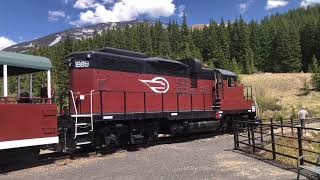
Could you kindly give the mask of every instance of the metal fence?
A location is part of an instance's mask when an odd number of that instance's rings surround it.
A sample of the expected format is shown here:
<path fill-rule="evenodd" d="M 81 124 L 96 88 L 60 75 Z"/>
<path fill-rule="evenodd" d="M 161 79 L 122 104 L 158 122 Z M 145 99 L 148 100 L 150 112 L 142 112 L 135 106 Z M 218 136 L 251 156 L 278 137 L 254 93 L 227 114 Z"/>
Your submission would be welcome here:
<path fill-rule="evenodd" d="M 315 164 L 316 162 L 316 158 L 320 152 L 320 123 L 319 124 L 319 129 L 314 127 L 316 122 L 320 122 L 320 120 L 320 119 L 306 119 L 306 127 L 301 127 L 299 120 L 292 120 L 294 119 L 284 120 L 281 119 L 277 121 L 271 119 L 267 121 L 258 122 L 238 121 L 234 121 L 234 149 L 266 158 L 272 160 L 294 166 L 297 164 L 299 156 L 307 155 L 299 161 L 302 166 L 304 163 Z"/>

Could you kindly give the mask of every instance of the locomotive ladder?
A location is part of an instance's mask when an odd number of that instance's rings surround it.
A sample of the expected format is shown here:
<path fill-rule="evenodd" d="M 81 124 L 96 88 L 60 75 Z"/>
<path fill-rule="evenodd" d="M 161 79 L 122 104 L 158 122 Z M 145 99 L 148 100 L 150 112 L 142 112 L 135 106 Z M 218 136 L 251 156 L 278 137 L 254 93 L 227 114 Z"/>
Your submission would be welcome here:
<path fill-rule="evenodd" d="M 70 90 L 70 92 L 74 109 L 75 114 L 74 115 L 70 115 L 74 118 L 75 118 L 74 139 L 76 140 L 76 144 L 79 145 L 91 144 L 92 143 L 90 134 L 93 130 L 93 110 L 92 106 L 93 98 L 92 98 L 94 90 L 93 89 L 90 93 L 91 97 L 90 101 L 91 107 L 91 114 L 87 115 L 88 114 L 78 114 L 78 112 L 75 99 L 74 94 L 72 90 Z M 90 117 L 90 121 L 88 123 L 88 120 Z"/>

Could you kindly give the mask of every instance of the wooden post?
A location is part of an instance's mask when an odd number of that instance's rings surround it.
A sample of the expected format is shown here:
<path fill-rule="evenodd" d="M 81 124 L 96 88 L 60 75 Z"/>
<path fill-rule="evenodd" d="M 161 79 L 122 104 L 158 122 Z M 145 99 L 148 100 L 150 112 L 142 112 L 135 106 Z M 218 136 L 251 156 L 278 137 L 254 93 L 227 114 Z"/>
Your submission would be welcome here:
<path fill-rule="evenodd" d="M 248 140 L 248 144 L 251 145 L 251 139 L 250 135 L 251 137 L 250 132 L 250 128 L 248 122 L 246 123 L 247 127 L 247 132 Z"/>
<path fill-rule="evenodd" d="M 283 137 L 283 119 L 284 118 L 280 117 L 281 130 L 281 134 Z"/>
<path fill-rule="evenodd" d="M 263 133 L 262 122 L 260 122 L 260 138 L 262 144 L 263 142 Z"/>
<path fill-rule="evenodd" d="M 52 103 L 51 100 L 52 96 L 51 91 L 52 90 L 51 87 L 51 72 L 49 69 L 47 72 L 47 90 L 48 100 L 49 98 L 48 102 L 51 104 Z"/>
<path fill-rule="evenodd" d="M 272 154 L 273 160 L 276 160 L 276 149 L 275 144 L 274 131 L 273 120 L 271 117 L 270 122 L 271 135 L 272 149 Z"/>
<path fill-rule="evenodd" d="M 299 152 L 299 157 L 303 156 L 303 151 L 302 136 L 302 129 L 301 127 L 297 127 L 298 142 Z M 300 164 L 303 165 L 304 163 L 303 157 L 300 161 Z"/>
<path fill-rule="evenodd" d="M 252 154 L 255 154 L 255 134 L 254 136 L 255 131 L 253 126 L 251 126 L 251 130 L 252 144 Z"/>
<path fill-rule="evenodd" d="M 3 97 L 7 97 L 8 95 L 8 84 L 7 69 L 7 65 L 3 65 Z"/>

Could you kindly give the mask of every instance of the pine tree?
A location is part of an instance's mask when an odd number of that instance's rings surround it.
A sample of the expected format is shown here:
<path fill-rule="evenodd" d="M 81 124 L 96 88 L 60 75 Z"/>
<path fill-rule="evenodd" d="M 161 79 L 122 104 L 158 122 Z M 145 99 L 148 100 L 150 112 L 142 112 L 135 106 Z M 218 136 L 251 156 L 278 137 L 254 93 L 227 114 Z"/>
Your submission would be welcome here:
<path fill-rule="evenodd" d="M 316 55 L 313 55 L 312 60 L 309 66 L 308 71 L 314 73 L 319 73 L 320 71 L 318 61 L 316 57 L 314 56 Z"/>
<path fill-rule="evenodd" d="M 204 29 L 204 39 L 206 40 L 204 43 L 203 57 L 205 61 L 207 61 L 215 67 L 218 67 L 220 63 L 219 62 L 221 57 L 223 53 L 220 48 L 218 39 L 217 32 L 218 25 L 215 21 L 211 20 L 209 26 L 209 27 Z M 220 57 L 217 56 L 220 55 Z"/>
<path fill-rule="evenodd" d="M 250 66 L 254 63 L 250 62 L 253 55 L 252 49 L 250 47 L 249 42 L 250 44 L 249 37 L 249 30 L 247 25 L 240 15 L 240 17 L 239 22 L 237 27 L 238 41 L 237 45 L 238 51 L 239 54 L 238 54 L 240 65 L 240 67 L 243 73 L 247 73 L 248 74 L 252 73 L 252 71 L 253 67 Z"/>
<path fill-rule="evenodd" d="M 176 21 L 173 21 L 170 25 L 169 23 L 168 31 L 169 35 L 170 47 L 170 52 L 171 52 L 170 56 L 175 59 L 179 59 L 180 58 L 180 54 L 179 47 L 180 49 L 181 38 L 179 30 L 179 26 Z"/>
<path fill-rule="evenodd" d="M 311 63 L 312 55 L 314 55 L 316 52 L 316 30 L 317 30 L 316 23 L 312 21 L 310 22 L 308 22 L 302 29 L 300 34 L 301 38 L 301 47 L 302 65 L 302 69 L 305 73 L 308 69 L 307 68 L 309 67 L 312 62 Z"/>
<path fill-rule="evenodd" d="M 143 23 L 142 23 L 138 25 L 139 49 L 144 53 L 151 54 L 152 52 L 152 42 L 150 28 L 147 24 Z"/>
<path fill-rule="evenodd" d="M 223 54 L 224 55 L 220 56 L 221 60 L 221 68 L 225 68 L 224 69 L 228 68 L 230 64 L 229 65 L 230 59 L 230 45 L 229 37 L 228 33 L 226 29 L 226 25 L 223 19 L 222 19 L 220 24 L 217 29 L 217 36 L 220 46 L 220 50 Z"/>
<path fill-rule="evenodd" d="M 312 80 L 311 78 L 312 85 L 316 90 L 320 90 L 320 68 L 318 62 L 318 61 L 315 56 L 313 56 L 312 61 L 312 67 L 311 67 L 313 72 L 312 75 Z"/>
<path fill-rule="evenodd" d="M 241 72 L 239 68 L 239 65 L 237 63 L 235 58 L 234 58 L 230 61 L 229 65 L 230 64 L 229 68 L 228 69 L 233 72 L 237 74 L 239 74 Z"/>
<path fill-rule="evenodd" d="M 180 57 L 183 58 L 188 58 L 192 56 L 191 49 L 191 38 L 189 33 L 189 29 L 187 23 L 186 14 L 183 15 L 183 20 L 181 26 L 180 34 L 181 38 L 180 51 Z"/>

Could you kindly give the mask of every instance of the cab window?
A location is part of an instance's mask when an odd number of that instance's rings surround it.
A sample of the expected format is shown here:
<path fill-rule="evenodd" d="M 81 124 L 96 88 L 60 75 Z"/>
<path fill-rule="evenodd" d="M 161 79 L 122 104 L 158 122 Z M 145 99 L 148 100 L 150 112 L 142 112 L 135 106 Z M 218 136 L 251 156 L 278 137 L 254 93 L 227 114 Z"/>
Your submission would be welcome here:
<path fill-rule="evenodd" d="M 233 77 L 228 77 L 227 81 L 228 79 L 228 87 L 234 87 L 235 85 L 235 78 Z"/>

